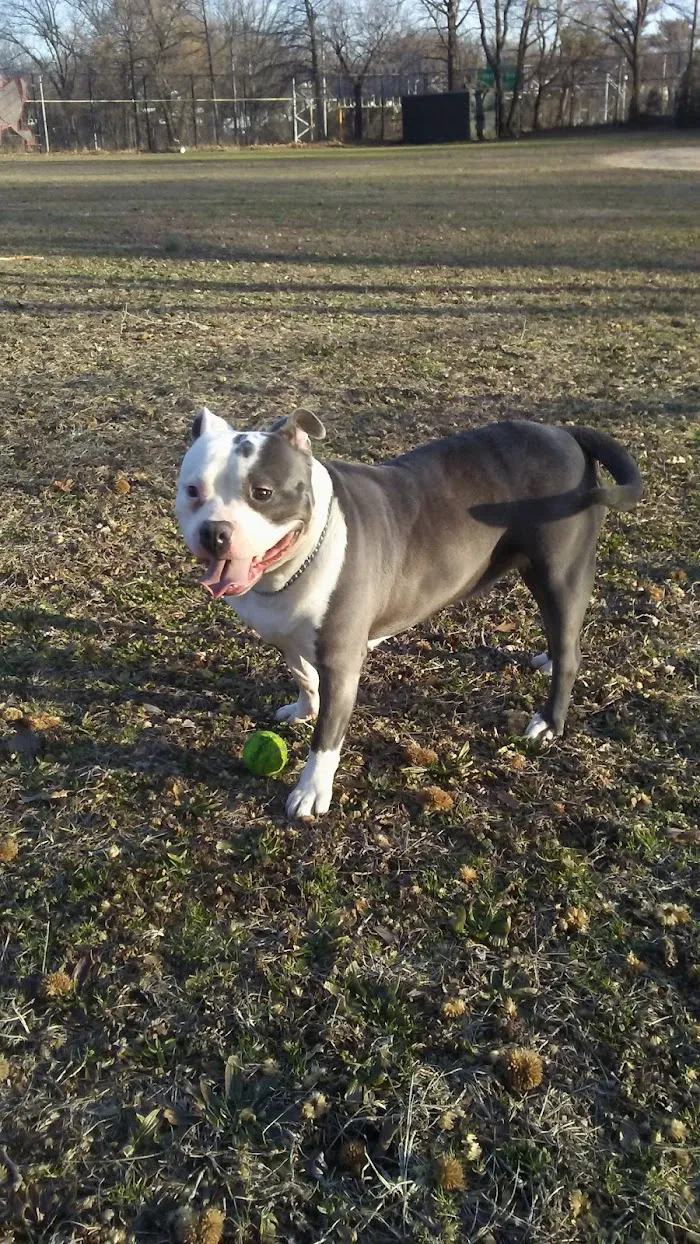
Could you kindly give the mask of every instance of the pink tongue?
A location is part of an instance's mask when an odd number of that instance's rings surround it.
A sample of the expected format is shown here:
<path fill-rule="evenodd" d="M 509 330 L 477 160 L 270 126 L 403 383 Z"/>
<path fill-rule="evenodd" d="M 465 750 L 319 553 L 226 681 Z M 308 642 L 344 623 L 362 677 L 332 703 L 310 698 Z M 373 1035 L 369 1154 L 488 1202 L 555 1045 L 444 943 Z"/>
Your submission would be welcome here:
<path fill-rule="evenodd" d="M 217 599 L 228 593 L 233 594 L 239 593 L 246 589 L 255 577 L 252 570 L 252 558 L 239 556 L 223 560 L 212 559 L 205 575 L 200 583 L 213 599 Z"/>

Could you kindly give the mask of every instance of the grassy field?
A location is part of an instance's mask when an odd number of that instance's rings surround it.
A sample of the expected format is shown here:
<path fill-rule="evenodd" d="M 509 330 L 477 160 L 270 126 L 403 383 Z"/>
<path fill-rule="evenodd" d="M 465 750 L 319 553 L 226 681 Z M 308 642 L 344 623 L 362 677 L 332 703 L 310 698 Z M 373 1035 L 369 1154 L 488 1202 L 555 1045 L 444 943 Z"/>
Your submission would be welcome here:
<path fill-rule="evenodd" d="M 467 1241 L 484 1244 L 700 1241 L 699 582 L 700 176 L 617 168 L 600 160 L 646 140 L 584 140 L 473 148 L 141 158 L 5 158 L 0 163 L 2 321 L 0 656 L 0 1240 L 5 1241 L 176 1241 L 302 1244 Z M 239 764 L 245 735 L 291 695 L 280 660 L 199 591 L 172 517 L 174 484 L 194 408 L 204 401 L 242 427 L 257 427 L 303 403 L 325 418 L 330 454 L 375 460 L 449 430 L 507 416 L 579 422 L 615 432 L 635 454 L 646 478 L 646 499 L 636 513 L 608 516 L 566 738 L 540 752 L 518 738 L 521 720 L 543 701 L 545 682 L 527 663 L 542 644 L 533 605 L 515 581 L 388 643 L 369 657 L 329 817 L 289 827 L 282 805 L 309 743 L 306 727 L 284 727 L 293 762 L 281 781 L 254 780 Z"/>

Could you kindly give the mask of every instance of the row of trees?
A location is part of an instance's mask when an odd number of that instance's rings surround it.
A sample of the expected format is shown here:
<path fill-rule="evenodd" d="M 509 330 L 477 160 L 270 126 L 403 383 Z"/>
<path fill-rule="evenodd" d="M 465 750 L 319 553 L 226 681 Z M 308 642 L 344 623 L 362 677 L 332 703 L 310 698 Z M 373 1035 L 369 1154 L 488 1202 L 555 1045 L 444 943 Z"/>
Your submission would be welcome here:
<path fill-rule="evenodd" d="M 566 102 L 593 71 L 610 79 L 620 117 L 621 76 L 610 77 L 610 66 L 624 67 L 626 115 L 634 120 L 643 113 L 660 79 L 676 83 L 676 106 L 687 113 L 700 81 L 696 52 L 699 0 L 474 0 L 0 0 L 0 72 L 41 72 L 56 98 L 66 103 L 79 98 L 143 99 L 147 87 L 158 98 L 169 142 L 176 141 L 176 121 L 168 100 L 182 100 L 185 82 L 207 83 L 213 141 L 222 141 L 222 98 L 248 100 L 288 94 L 291 76 L 311 82 L 317 137 L 325 137 L 323 94 L 343 92 L 354 95 L 355 138 L 363 135 L 362 99 L 371 75 L 379 82 L 425 82 L 435 89 L 455 90 L 466 84 L 488 86 L 494 91 L 496 134 L 509 135 L 522 125 L 522 102 L 527 96 L 530 125 L 541 125 L 546 102 L 556 98 L 558 107 L 547 123 L 567 124 Z M 134 103 L 133 127 L 137 144 L 141 143 L 144 114 Z M 241 113 L 225 113 L 229 126 Z"/>

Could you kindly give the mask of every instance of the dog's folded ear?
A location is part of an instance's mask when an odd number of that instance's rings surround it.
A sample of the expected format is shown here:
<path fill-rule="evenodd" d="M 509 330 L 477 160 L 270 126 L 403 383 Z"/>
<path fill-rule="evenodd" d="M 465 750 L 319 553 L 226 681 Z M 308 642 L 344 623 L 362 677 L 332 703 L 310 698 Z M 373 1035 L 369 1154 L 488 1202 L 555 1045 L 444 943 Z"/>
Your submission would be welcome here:
<path fill-rule="evenodd" d="M 294 411 L 291 415 L 278 420 L 270 427 L 270 432 L 278 433 L 288 438 L 293 446 L 311 455 L 310 438 L 321 440 L 325 438 L 326 432 L 324 425 L 313 412 L 302 408 Z"/>
<path fill-rule="evenodd" d="M 191 438 L 193 441 L 197 439 L 201 436 L 213 432 L 218 426 L 227 427 L 226 422 L 207 408 L 203 407 L 194 415 L 191 427 Z"/>

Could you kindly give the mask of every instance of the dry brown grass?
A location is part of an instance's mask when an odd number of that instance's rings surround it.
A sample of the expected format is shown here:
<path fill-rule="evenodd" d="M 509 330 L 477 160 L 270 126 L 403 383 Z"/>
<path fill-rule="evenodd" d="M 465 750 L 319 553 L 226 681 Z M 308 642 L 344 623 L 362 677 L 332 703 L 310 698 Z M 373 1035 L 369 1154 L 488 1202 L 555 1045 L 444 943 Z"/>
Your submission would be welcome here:
<path fill-rule="evenodd" d="M 700 394 L 697 181 L 692 174 L 602 168 L 599 156 L 635 148 L 620 141 L 517 144 L 502 148 L 41 162 L 3 158 L 2 377 L 0 436 L 3 507 L 0 843 L 0 1056 L 9 1068 L 0 1097 L 1 1226 L 8 1240 L 167 1241 L 176 1229 L 227 1241 L 495 1241 L 500 1244 L 687 1240 L 697 1227 L 698 1025 L 698 403 Z M 608 517 L 567 737 L 539 753 L 509 729 L 541 701 L 545 682 L 527 663 L 542 646 L 535 612 L 517 582 L 391 641 L 369 658 L 330 816 L 314 825 L 286 825 L 283 794 L 304 754 L 308 730 L 284 727 L 293 763 L 282 781 L 255 780 L 238 761 L 244 739 L 285 695 L 278 659 L 197 592 L 172 517 L 173 486 L 192 411 L 202 401 L 248 427 L 303 403 L 325 416 L 331 453 L 374 459 L 454 428 L 508 415 L 586 422 L 616 432 L 640 460 L 648 490 L 638 512 Z M 497 1057 L 504 1048 L 537 1052 L 547 1075 L 524 1096 L 508 1091 Z M 438 811 L 420 807 L 415 794 L 432 783 L 445 796 Z M 62 975 L 71 987 L 56 996 L 41 985 Z"/>

